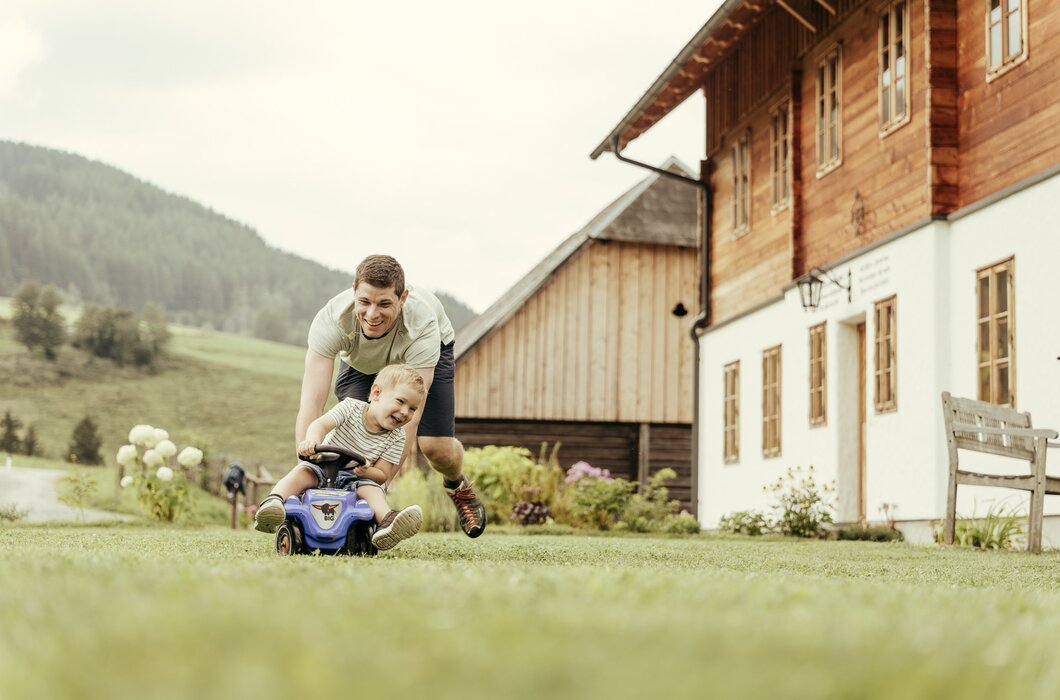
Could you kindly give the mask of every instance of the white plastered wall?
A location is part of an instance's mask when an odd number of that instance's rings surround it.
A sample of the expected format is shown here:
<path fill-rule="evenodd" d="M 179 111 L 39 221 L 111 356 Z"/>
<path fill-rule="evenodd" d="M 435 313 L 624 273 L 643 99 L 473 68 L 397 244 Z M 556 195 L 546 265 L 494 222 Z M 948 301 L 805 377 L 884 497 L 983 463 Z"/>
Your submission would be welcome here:
<path fill-rule="evenodd" d="M 1054 230 L 1060 219 L 1060 177 L 1054 177 L 951 222 L 936 221 L 835 267 L 832 274 L 845 283 L 848 270 L 852 277 L 852 299 L 838 286 L 827 284 L 818 310 L 803 312 L 796 289 L 789 289 L 783 299 L 709 332 L 701 338 L 700 447 L 700 517 L 705 527 L 715 527 L 720 516 L 739 510 L 767 510 L 774 499 L 762 489 L 790 467 L 813 465 L 821 480 L 836 480 L 840 520 L 853 520 L 857 505 L 857 386 L 856 323 L 866 323 L 866 451 L 865 516 L 878 521 L 881 503 L 895 503 L 899 520 L 932 521 L 944 516 L 947 458 L 942 432 L 940 395 L 945 389 L 958 396 L 976 396 L 975 272 L 981 267 L 1015 256 L 1016 408 L 1033 412 L 1035 426 L 1060 427 L 1060 237 Z M 897 361 L 897 411 L 877 413 L 873 407 L 874 303 L 896 295 Z M 761 448 L 762 350 L 782 344 L 782 455 L 764 459 Z M 827 423 L 821 427 L 809 427 L 808 368 L 809 327 L 827 321 Z M 726 465 L 722 457 L 723 367 L 734 360 L 740 360 L 740 462 Z M 961 488 L 958 505 L 961 515 L 981 514 L 1000 497 L 1018 507 L 1027 500 L 1013 490 Z M 1060 497 L 1048 497 L 1045 513 L 1060 514 Z M 1048 454 L 1057 466 L 1049 472 L 1060 475 L 1060 448 Z M 975 469 L 976 458 L 962 454 L 962 466 Z M 989 457 L 992 470 L 1005 465 Z M 1011 462 L 1011 470 L 1025 469 L 1023 463 Z"/>

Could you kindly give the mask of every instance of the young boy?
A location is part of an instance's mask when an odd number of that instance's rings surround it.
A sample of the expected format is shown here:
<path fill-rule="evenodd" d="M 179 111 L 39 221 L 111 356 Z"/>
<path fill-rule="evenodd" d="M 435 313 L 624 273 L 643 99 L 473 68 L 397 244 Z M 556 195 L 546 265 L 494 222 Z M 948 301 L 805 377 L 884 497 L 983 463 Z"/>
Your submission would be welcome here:
<path fill-rule="evenodd" d="M 405 432 L 402 428 L 411 420 L 426 396 L 426 388 L 420 373 L 408 365 L 389 365 L 379 372 L 371 388 L 368 403 L 347 397 L 311 424 L 297 449 L 299 456 L 309 457 L 326 450 L 328 444 L 354 450 L 366 458 L 365 466 L 339 471 L 335 486 L 353 490 L 372 507 L 378 525 L 371 542 L 380 550 L 389 549 L 417 533 L 423 520 L 420 506 L 412 505 L 400 511 L 390 509 L 385 498 L 385 486 L 395 475 L 405 447 Z M 325 479 L 321 468 L 307 461 L 302 461 L 277 483 L 272 493 L 262 502 L 255 516 L 255 529 L 268 533 L 275 532 L 286 517 L 284 503 L 289 496 L 300 494 L 309 488 L 323 488 Z"/>

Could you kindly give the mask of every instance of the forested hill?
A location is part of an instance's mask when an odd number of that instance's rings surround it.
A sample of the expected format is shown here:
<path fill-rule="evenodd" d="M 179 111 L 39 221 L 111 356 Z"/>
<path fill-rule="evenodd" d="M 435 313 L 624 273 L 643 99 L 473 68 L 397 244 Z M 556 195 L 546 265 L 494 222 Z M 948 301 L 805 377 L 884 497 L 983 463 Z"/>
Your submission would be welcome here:
<path fill-rule="evenodd" d="M 298 344 L 303 344 L 308 324 L 324 301 L 351 283 L 352 272 L 337 271 L 268 246 L 254 230 L 183 197 L 170 194 L 113 167 L 72 154 L 34 146 L 0 141 L 0 295 L 10 295 L 25 278 L 56 285 L 70 304 L 89 301 L 138 309 L 147 301 L 162 304 L 170 321 Z M 437 293 L 458 329 L 475 316 L 472 310 L 443 293 Z"/>

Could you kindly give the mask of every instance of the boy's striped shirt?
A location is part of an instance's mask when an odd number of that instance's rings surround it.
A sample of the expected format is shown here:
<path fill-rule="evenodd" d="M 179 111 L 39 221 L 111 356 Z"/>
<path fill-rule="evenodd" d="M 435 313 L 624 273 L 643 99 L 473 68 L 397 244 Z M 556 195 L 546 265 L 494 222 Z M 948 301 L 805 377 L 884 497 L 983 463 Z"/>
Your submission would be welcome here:
<path fill-rule="evenodd" d="M 353 450 L 363 455 L 367 461 L 367 465 L 371 466 L 380 458 L 393 464 L 399 464 L 403 454 L 405 442 L 405 430 L 401 428 L 374 433 L 369 432 L 365 425 L 365 416 L 368 403 L 352 398 L 346 398 L 326 413 L 339 424 L 324 439 L 323 444 L 329 444 Z"/>

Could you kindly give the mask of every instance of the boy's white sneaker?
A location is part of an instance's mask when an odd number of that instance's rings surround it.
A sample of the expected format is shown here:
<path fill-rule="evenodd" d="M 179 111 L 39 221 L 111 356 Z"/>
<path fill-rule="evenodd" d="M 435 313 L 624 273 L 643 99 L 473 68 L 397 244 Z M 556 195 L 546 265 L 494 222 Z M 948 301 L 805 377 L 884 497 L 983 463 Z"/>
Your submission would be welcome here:
<path fill-rule="evenodd" d="M 286 518 L 286 513 L 284 505 L 279 496 L 275 495 L 269 495 L 259 506 L 255 516 L 255 529 L 261 532 L 270 533 L 275 533 Z"/>
<path fill-rule="evenodd" d="M 422 522 L 422 509 L 417 505 L 411 505 L 400 511 L 391 510 L 379 525 L 372 537 L 372 543 L 378 550 L 387 550 L 396 546 L 399 542 L 416 534 L 420 529 Z"/>

